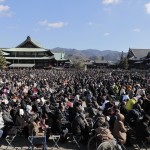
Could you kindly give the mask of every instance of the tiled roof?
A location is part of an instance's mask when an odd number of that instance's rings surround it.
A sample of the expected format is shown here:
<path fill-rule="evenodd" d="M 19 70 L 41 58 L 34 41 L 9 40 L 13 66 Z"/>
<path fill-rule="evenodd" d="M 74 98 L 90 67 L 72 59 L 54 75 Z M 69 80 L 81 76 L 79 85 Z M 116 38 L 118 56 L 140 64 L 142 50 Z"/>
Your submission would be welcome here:
<path fill-rule="evenodd" d="M 150 49 L 134 49 L 130 48 L 130 49 L 133 53 L 136 58 L 142 58 L 146 56 L 147 56 L 147 55 L 150 51 Z"/>
<path fill-rule="evenodd" d="M 30 38 L 32 37 L 28 36 L 25 41 L 22 42 L 22 43 L 17 46 L 17 48 L 21 47 L 23 45 L 28 42 L 32 43 L 34 45 L 39 48 L 40 48 L 44 47 L 38 42 Z"/>

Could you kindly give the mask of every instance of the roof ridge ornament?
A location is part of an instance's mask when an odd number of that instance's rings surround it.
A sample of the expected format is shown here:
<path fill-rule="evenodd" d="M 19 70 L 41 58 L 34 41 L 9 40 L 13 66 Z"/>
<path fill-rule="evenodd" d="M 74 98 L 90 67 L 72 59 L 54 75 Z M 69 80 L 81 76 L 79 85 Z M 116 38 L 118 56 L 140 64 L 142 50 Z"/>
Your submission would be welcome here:
<path fill-rule="evenodd" d="M 31 37 L 29 36 L 27 36 L 27 40 L 31 40 Z"/>

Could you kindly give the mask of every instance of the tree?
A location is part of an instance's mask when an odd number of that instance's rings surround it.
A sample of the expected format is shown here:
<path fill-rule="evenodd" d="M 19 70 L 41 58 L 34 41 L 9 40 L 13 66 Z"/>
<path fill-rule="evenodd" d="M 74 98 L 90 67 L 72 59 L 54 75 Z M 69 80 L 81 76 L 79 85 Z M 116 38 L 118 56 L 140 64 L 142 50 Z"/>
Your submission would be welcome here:
<path fill-rule="evenodd" d="M 73 64 L 74 68 L 79 69 L 85 68 L 83 67 L 85 66 L 84 63 L 82 61 L 74 61 Z"/>
<path fill-rule="evenodd" d="M 119 68 L 120 67 L 122 69 L 128 69 L 128 65 L 129 66 L 127 57 L 124 57 L 124 55 L 122 51 L 120 58 Z"/>
<path fill-rule="evenodd" d="M 3 53 L 1 49 L 0 50 L 0 69 L 2 69 L 6 67 L 6 60 L 4 56 L 3 57 Z"/>
<path fill-rule="evenodd" d="M 123 69 L 128 69 L 129 66 L 127 57 L 124 57 Z"/>

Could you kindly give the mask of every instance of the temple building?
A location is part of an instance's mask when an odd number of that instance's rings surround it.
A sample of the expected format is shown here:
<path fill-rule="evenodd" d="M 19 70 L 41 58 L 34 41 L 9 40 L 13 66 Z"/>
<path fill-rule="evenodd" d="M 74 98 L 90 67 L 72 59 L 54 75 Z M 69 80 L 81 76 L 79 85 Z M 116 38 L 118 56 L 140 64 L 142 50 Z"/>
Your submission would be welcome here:
<path fill-rule="evenodd" d="M 62 66 L 67 62 L 70 60 L 66 59 L 65 60 L 65 55 L 63 52 L 55 53 L 51 52 L 49 49 L 43 48 L 40 44 L 33 40 L 28 36 L 27 39 L 17 46 L 18 47 L 12 48 L 1 48 L 2 51 L 5 58 L 8 63 L 8 67 L 11 68 L 22 68 L 26 67 L 31 68 L 47 68 L 53 66 Z"/>
<path fill-rule="evenodd" d="M 127 55 L 129 66 L 129 68 L 146 69 L 148 69 L 150 66 L 150 49 L 135 49 L 129 48 L 129 50 Z"/>

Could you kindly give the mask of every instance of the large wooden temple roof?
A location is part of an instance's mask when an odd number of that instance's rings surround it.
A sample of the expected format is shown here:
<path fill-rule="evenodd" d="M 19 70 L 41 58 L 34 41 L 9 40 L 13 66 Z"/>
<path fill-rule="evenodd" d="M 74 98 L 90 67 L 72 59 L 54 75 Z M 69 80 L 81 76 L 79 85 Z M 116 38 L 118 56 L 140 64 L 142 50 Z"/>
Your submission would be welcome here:
<path fill-rule="evenodd" d="M 25 47 L 32 48 L 43 48 L 41 44 L 36 41 L 30 38 L 32 37 L 28 36 L 27 37 L 25 41 L 24 41 L 15 48 L 27 48 Z"/>
<path fill-rule="evenodd" d="M 128 54 L 128 58 L 133 58 L 140 59 L 146 56 L 147 56 L 150 51 L 150 49 L 136 49 L 130 48 Z"/>

